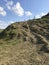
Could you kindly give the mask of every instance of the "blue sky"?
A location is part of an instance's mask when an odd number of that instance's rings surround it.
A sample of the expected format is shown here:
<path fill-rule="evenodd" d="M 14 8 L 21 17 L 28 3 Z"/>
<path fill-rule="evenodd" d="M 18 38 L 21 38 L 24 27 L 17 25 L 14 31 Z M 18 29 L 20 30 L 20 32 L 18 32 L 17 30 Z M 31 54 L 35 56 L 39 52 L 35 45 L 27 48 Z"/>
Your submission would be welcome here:
<path fill-rule="evenodd" d="M 35 15 L 35 18 L 39 18 L 44 15 L 46 15 L 49 11 L 49 0 L 0 0 L 0 28 L 5 28 L 10 24 L 14 22 L 22 21 L 30 19 L 33 19 Z"/>

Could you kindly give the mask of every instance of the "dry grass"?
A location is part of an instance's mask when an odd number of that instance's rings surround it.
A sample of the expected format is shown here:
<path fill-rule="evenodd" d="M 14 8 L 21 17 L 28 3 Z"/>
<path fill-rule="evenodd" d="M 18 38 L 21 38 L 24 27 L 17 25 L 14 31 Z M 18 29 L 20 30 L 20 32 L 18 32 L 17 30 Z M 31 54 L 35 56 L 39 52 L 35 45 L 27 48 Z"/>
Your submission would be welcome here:
<path fill-rule="evenodd" d="M 49 21 L 48 23 L 49 20 L 45 18 L 41 18 L 41 19 L 34 20 L 30 20 L 26 22 L 21 22 L 12 24 L 5 29 L 0 35 L 0 65 L 49 65 Z"/>

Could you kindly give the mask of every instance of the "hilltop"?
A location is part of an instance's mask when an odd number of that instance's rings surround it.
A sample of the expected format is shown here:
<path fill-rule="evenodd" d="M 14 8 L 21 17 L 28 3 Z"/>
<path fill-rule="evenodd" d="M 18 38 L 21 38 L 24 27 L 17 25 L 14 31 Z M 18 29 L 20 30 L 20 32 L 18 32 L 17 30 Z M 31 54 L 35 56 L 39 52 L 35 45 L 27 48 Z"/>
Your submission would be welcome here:
<path fill-rule="evenodd" d="M 17 22 L 10 25 L 0 33 L 0 52 L 1 50 L 0 55 L 0 65 L 6 65 L 4 64 L 9 65 L 49 65 L 49 12 L 48 14 L 44 16 L 39 19 L 35 19 L 22 22 Z"/>

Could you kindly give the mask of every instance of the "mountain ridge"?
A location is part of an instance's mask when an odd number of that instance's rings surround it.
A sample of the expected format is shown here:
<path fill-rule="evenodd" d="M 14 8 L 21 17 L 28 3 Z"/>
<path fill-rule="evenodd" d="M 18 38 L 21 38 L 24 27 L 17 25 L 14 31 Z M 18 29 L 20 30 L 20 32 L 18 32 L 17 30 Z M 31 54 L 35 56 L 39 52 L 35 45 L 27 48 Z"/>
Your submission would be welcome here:
<path fill-rule="evenodd" d="M 1 61 L 0 65 L 3 65 L 1 64 L 5 65 L 4 64 L 8 65 L 6 64 L 11 65 L 49 65 L 49 14 L 48 14 L 44 16 L 39 19 L 27 20 L 29 21 L 23 22 L 17 22 L 10 25 L 0 33 L 0 44 L 1 48 L 0 46 L 1 53 L 0 56 L 2 54 L 3 57 L 1 57 L 2 61 L 1 59 L 0 63 Z M 3 48 L 3 52 L 2 50 Z"/>

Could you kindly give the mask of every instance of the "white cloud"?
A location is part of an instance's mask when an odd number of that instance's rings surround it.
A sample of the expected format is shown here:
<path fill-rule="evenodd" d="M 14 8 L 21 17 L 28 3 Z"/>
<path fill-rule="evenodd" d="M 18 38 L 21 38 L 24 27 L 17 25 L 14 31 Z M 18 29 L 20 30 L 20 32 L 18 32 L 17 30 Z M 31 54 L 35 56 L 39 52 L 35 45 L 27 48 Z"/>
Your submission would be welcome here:
<path fill-rule="evenodd" d="M 0 15 L 5 16 L 6 16 L 6 12 L 3 7 L 0 6 Z"/>
<path fill-rule="evenodd" d="M 12 9 L 18 16 L 23 16 L 24 14 L 24 10 L 18 1 L 16 4 L 16 5 L 13 6 Z"/>
<path fill-rule="evenodd" d="M 9 10 L 12 8 L 13 2 L 12 0 L 11 1 L 7 1 L 6 5 Z"/>
<path fill-rule="evenodd" d="M 29 11 L 27 11 L 25 12 L 26 16 L 31 16 L 33 14 Z"/>
<path fill-rule="evenodd" d="M 0 20 L 0 29 L 5 29 L 8 24 L 3 21 Z"/>
<path fill-rule="evenodd" d="M 9 25 L 15 22 L 11 21 L 7 22 L 0 20 L 0 29 L 4 29 Z"/>
<path fill-rule="evenodd" d="M 10 21 L 10 24 L 14 23 L 14 21 Z"/>
<path fill-rule="evenodd" d="M 9 10 L 13 11 L 16 15 L 21 16 L 23 16 L 25 14 L 27 16 L 31 16 L 33 14 L 29 11 L 25 11 L 21 5 L 20 2 L 17 2 L 15 5 L 14 2 L 12 0 L 8 1 L 9 0 L 3 0 L 6 2 L 6 6 Z"/>
<path fill-rule="evenodd" d="M 43 13 L 42 11 L 41 16 L 44 16 L 48 13 Z"/>
<path fill-rule="evenodd" d="M 48 13 L 43 13 L 42 11 L 42 13 L 35 16 L 36 20 L 38 18 L 40 18 Z"/>
<path fill-rule="evenodd" d="M 35 18 L 38 19 L 36 18 L 41 18 L 41 16 L 40 15 L 36 15 Z"/>

